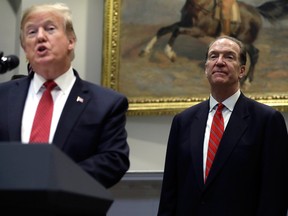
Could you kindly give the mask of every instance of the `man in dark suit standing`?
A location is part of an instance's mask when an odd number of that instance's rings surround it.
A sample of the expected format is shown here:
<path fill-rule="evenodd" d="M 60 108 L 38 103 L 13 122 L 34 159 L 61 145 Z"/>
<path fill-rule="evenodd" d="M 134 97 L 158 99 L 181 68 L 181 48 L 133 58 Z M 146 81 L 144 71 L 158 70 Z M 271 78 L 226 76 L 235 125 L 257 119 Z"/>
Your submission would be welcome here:
<path fill-rule="evenodd" d="M 247 98 L 240 90 L 240 79 L 244 76 L 246 61 L 246 52 L 242 43 L 234 38 L 223 35 L 210 44 L 207 52 L 205 68 L 205 73 L 210 84 L 211 92 L 209 99 L 190 108 L 175 116 L 171 128 L 167 149 L 163 181 L 158 216 L 268 216 L 286 216 L 288 196 L 287 192 L 288 152 L 288 136 L 284 118 L 281 113 L 268 106 Z M 214 149 L 210 150 L 210 131 L 215 126 L 212 122 L 215 111 L 220 104 L 225 106 L 219 113 L 218 121 L 223 120 L 222 125 L 224 129 L 223 136 L 220 132 L 221 126 L 216 126 L 218 132 L 212 132 Z M 221 142 L 217 148 L 217 138 Z M 214 160 L 209 157 L 214 155 Z"/>
<path fill-rule="evenodd" d="M 116 92 L 88 82 L 81 79 L 76 71 L 72 67 L 71 63 L 74 58 L 74 50 L 76 42 L 76 37 L 73 27 L 70 9 L 64 4 L 59 3 L 55 4 L 33 5 L 24 12 L 21 22 L 21 44 L 32 70 L 27 77 L 13 80 L 0 85 L 0 101 L 1 105 L 0 120 L 0 141 L 20 141 L 25 144 L 36 143 L 49 143 L 57 146 L 107 189 L 116 184 L 123 176 L 129 168 L 129 147 L 127 143 L 127 133 L 125 127 L 128 102 L 126 97 Z M 43 92 L 45 91 L 46 81 L 53 84 L 49 98 L 50 104 L 52 96 L 52 111 L 48 112 L 48 102 L 44 105 L 44 114 L 40 121 L 40 127 L 36 128 L 36 112 L 38 117 L 38 104 L 41 104 Z M 53 113 L 49 121 L 48 129 L 43 132 L 48 114 Z"/>

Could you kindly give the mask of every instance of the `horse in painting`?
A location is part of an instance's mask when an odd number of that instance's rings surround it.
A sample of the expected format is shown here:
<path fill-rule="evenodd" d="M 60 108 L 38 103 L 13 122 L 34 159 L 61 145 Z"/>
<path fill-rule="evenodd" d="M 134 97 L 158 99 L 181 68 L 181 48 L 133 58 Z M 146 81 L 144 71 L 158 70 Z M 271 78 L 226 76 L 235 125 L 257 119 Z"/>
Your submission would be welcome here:
<path fill-rule="evenodd" d="M 148 42 L 146 46 L 139 54 L 141 56 L 145 56 L 151 52 L 156 42 L 163 36 L 171 32 L 171 36 L 165 48 L 165 53 L 173 63 L 176 59 L 176 54 L 173 49 L 173 45 L 176 39 L 181 33 L 193 37 L 198 38 L 206 36 L 215 37 L 219 36 L 221 32 L 220 20 L 215 18 L 215 11 L 217 7 L 217 3 L 216 0 L 186 0 L 186 1 L 181 11 L 181 18 L 179 22 L 160 28 L 155 36 Z M 245 44 L 250 62 L 249 68 L 246 74 L 241 81 L 242 86 L 244 82 L 252 83 L 253 79 L 255 66 L 257 63 L 259 56 L 259 51 L 253 44 L 257 38 L 260 30 L 263 25 L 262 17 L 266 19 L 272 24 L 276 21 L 287 17 L 288 13 L 288 0 L 277 0 L 263 3 L 261 6 L 255 7 L 246 3 L 239 1 L 238 4 L 241 22 L 232 24 L 231 29 L 231 36 L 240 40 Z"/>

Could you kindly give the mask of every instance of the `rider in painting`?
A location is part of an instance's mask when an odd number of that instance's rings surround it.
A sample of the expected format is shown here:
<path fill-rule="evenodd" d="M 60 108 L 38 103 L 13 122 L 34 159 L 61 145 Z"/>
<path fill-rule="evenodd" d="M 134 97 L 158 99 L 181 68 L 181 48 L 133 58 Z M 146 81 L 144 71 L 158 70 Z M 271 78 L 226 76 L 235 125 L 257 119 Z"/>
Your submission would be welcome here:
<path fill-rule="evenodd" d="M 237 1 L 235 0 L 218 0 L 215 12 L 215 18 L 219 20 L 220 20 L 221 28 L 221 35 L 231 35 L 235 31 L 235 27 L 238 27 L 240 22 L 241 22 L 240 13 Z"/>

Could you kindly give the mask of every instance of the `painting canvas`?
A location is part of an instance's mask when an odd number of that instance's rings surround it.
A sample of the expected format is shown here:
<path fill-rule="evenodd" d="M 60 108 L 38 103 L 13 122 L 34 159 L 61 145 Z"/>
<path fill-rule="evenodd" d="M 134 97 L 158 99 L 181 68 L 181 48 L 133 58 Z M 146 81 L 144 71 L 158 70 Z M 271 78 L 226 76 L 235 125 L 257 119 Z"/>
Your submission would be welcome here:
<path fill-rule="evenodd" d="M 143 55 L 143 52 L 158 30 L 179 21 L 181 17 L 181 12 L 186 0 L 176 0 L 172 1 L 162 0 L 148 0 L 144 1 L 126 0 L 105 0 L 105 9 L 103 64 L 103 72 L 102 81 L 103 85 L 114 89 L 126 95 L 130 104 L 129 113 L 136 115 L 156 114 L 158 115 L 176 113 L 186 108 L 209 98 L 209 86 L 204 73 L 205 54 L 208 44 L 215 38 L 208 36 L 197 38 L 190 35 L 179 35 L 174 42 L 173 49 L 176 54 L 174 59 L 169 58 L 165 52 L 171 34 L 164 35 L 155 42 L 150 52 Z M 288 66 L 287 62 L 288 56 L 288 16 L 287 19 L 271 23 L 264 19 L 257 38 L 253 44 L 259 51 L 258 61 L 255 65 L 253 80 L 249 83 L 245 83 L 241 88 L 245 95 L 281 110 L 287 110 L 288 102 Z M 253 8 L 265 3 L 265 0 L 256 0 L 252 1 L 244 0 Z"/>

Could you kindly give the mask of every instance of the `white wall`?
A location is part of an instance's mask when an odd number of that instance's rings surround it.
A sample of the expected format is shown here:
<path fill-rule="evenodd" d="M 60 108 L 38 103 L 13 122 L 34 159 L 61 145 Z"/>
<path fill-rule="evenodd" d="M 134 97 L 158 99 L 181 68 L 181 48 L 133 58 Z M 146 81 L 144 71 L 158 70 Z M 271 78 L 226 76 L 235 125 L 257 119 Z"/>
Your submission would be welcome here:
<path fill-rule="evenodd" d="M 18 54 L 19 46 L 17 42 L 16 44 L 16 40 L 17 40 L 15 36 L 17 31 L 16 16 L 17 16 L 13 9 L 7 0 L 0 2 L 0 51 L 2 51 L 3 52 L 5 56 Z M 11 77 L 11 73 L 0 74 L 0 80 L 3 81 L 9 80 Z M 18 70 L 17 68 L 15 71 Z"/>

